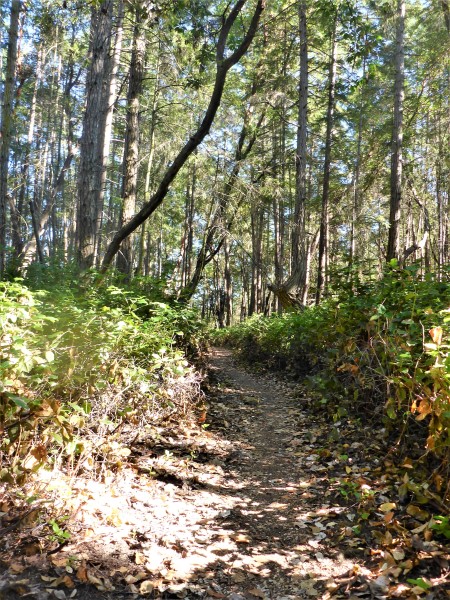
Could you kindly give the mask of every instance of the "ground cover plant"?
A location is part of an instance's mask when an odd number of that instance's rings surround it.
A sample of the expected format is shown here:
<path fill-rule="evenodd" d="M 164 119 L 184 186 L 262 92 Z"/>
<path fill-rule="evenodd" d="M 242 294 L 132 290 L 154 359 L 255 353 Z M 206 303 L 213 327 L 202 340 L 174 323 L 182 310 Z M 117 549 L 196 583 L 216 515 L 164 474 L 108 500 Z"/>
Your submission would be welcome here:
<path fill-rule="evenodd" d="M 51 468 L 65 461 L 92 469 L 101 456 L 102 469 L 113 466 L 129 451 L 116 442 L 110 444 L 107 439 L 126 424 L 154 423 L 173 415 L 180 417 L 189 413 L 200 396 L 198 374 L 187 360 L 199 349 L 199 337 L 202 326 L 194 310 L 157 300 L 139 290 L 111 284 L 94 285 L 93 280 L 86 279 L 81 287 L 63 276 L 59 284 L 35 276 L 28 285 L 22 280 L 0 282 L 1 355 L 0 360 L 1 388 L 0 423 L 3 434 L 1 444 L 1 479 L 19 484 L 41 467 Z"/>

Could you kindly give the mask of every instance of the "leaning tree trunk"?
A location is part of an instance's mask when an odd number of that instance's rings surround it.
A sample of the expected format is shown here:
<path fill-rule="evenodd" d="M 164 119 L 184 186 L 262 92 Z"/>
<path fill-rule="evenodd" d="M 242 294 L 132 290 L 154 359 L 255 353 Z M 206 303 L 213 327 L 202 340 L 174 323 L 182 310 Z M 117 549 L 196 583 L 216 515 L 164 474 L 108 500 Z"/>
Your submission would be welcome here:
<path fill-rule="evenodd" d="M 390 208 L 388 245 L 386 257 L 387 261 L 400 258 L 400 229 L 402 188 L 402 173 L 403 159 L 402 154 L 403 132 L 403 112 L 404 90 L 404 67 L 405 63 L 404 42 L 405 18 L 405 0 L 398 0 L 397 9 L 397 21 L 395 67 L 394 102 L 394 109 L 391 154 Z"/>
<path fill-rule="evenodd" d="M 208 133 L 220 105 L 228 72 L 242 57 L 248 49 L 256 33 L 260 17 L 264 7 L 264 0 L 258 0 L 249 28 L 240 45 L 232 52 L 227 55 L 227 44 L 230 32 L 247 0 L 238 0 L 232 8 L 229 14 L 224 20 L 218 39 L 216 51 L 216 73 L 214 87 L 205 115 L 196 132 L 190 137 L 166 171 L 155 193 L 133 217 L 118 230 L 109 245 L 105 254 L 102 265 L 102 272 L 107 270 L 120 248 L 122 242 L 147 220 L 160 205 L 165 198 L 173 181 L 190 156 L 201 143 Z"/>
<path fill-rule="evenodd" d="M 226 211 L 243 165 L 253 148 L 264 119 L 265 111 L 261 114 L 255 127 L 251 127 L 250 120 L 252 108 L 252 100 L 257 92 L 257 81 L 252 84 L 252 89 L 235 153 L 233 167 L 220 195 L 209 225 L 205 233 L 203 242 L 197 254 L 193 272 L 189 280 L 179 292 L 178 296 L 185 302 L 191 299 L 199 284 L 205 268 L 218 254 L 231 230 L 234 218 L 244 196 L 235 208 L 235 213 L 226 224 L 225 219 Z"/>
<path fill-rule="evenodd" d="M 6 224 L 6 220 L 8 201 L 8 169 L 12 129 L 13 102 L 14 98 L 15 75 L 17 59 L 17 51 L 19 20 L 21 5 L 20 0 L 12 0 L 11 4 L 10 19 L 10 24 L 8 36 L 8 45 L 6 67 L 6 79 L 5 79 L 0 132 L 0 276 L 4 274 L 5 266 Z"/>

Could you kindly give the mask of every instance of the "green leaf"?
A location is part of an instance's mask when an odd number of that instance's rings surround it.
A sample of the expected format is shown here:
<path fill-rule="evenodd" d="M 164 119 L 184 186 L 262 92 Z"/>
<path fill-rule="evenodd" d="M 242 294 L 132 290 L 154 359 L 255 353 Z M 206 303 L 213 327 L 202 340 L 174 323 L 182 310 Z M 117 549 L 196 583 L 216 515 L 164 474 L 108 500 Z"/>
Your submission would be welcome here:
<path fill-rule="evenodd" d="M 421 578 L 418 579 L 407 579 L 407 582 L 413 585 L 415 585 L 425 590 L 427 590 L 433 587 Z"/>
<path fill-rule="evenodd" d="M 28 399 L 18 396 L 12 394 L 8 394 L 9 398 L 18 406 L 26 410 L 29 410 Z"/>

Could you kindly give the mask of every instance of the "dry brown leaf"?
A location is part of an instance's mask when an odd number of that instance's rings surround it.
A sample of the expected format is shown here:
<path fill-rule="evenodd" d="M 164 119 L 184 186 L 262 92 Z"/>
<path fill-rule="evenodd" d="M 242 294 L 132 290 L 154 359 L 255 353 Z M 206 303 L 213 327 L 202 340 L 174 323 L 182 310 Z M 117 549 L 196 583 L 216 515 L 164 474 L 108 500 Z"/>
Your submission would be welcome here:
<path fill-rule="evenodd" d="M 394 558 L 396 561 L 400 561 L 404 559 L 405 557 L 405 552 L 400 548 L 396 549 L 392 552 L 393 559 Z"/>
<path fill-rule="evenodd" d="M 135 561 L 136 565 L 141 565 L 146 563 L 148 559 L 147 558 L 143 553 L 138 551 L 138 552 L 135 553 Z"/>
<path fill-rule="evenodd" d="M 87 578 L 89 582 L 97 587 L 100 586 L 102 589 L 103 587 L 103 582 L 98 578 L 94 575 L 88 571 L 87 572 Z"/>
<path fill-rule="evenodd" d="M 395 513 L 391 511 L 391 512 L 386 513 L 383 518 L 385 523 L 389 523 L 393 520 Z"/>
<path fill-rule="evenodd" d="M 51 557 L 51 561 L 54 566 L 59 567 L 66 567 L 68 558 L 64 556 L 58 555 L 52 555 Z"/>
<path fill-rule="evenodd" d="M 9 565 L 8 569 L 11 573 L 15 574 L 19 574 L 23 572 L 24 571 L 26 567 L 22 564 L 18 562 L 13 562 Z"/>
<path fill-rule="evenodd" d="M 147 580 L 142 582 L 139 588 L 139 592 L 144 595 L 152 593 L 154 589 L 154 585 L 152 581 Z"/>
<path fill-rule="evenodd" d="M 76 573 L 77 579 L 84 583 L 88 582 L 88 578 L 86 566 L 82 564 L 82 565 L 79 566 Z"/>
<path fill-rule="evenodd" d="M 258 588 L 253 588 L 249 590 L 248 589 L 248 594 L 250 594 L 258 598 L 265 599 L 266 597 L 266 593 L 262 590 Z"/>
<path fill-rule="evenodd" d="M 235 533 L 230 536 L 231 539 L 238 543 L 248 544 L 251 542 L 251 538 L 247 535 L 242 533 Z"/>
<path fill-rule="evenodd" d="M 218 599 L 225 599 L 226 597 L 227 596 L 222 593 L 214 591 L 212 588 L 207 588 L 206 592 L 208 596 Z"/>

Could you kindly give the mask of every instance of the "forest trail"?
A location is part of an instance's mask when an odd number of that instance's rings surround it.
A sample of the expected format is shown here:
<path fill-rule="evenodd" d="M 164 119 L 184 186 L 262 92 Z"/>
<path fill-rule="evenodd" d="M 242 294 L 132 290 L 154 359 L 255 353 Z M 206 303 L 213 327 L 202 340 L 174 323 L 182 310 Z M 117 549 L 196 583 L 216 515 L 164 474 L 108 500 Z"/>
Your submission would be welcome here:
<path fill-rule="evenodd" d="M 325 497 L 329 495 L 328 474 L 310 458 L 311 441 L 315 439 L 315 425 L 293 397 L 290 385 L 270 378 L 253 375 L 236 366 L 228 350 L 222 348 L 213 350 L 211 363 L 222 386 L 211 411 L 223 425 L 227 436 L 238 448 L 228 474 L 227 488 L 238 489 L 234 496 L 234 507 L 226 523 L 237 540 L 241 539 L 226 568 L 229 579 L 227 592 L 233 600 L 252 597 L 277 599 L 292 598 L 331 597 L 330 590 L 337 590 L 336 580 L 353 569 L 354 563 L 344 557 L 325 532 L 328 527 L 337 527 L 336 517 L 343 512 L 342 506 L 330 506 Z"/>
<path fill-rule="evenodd" d="M 349 473 L 369 483 L 377 461 L 377 443 L 360 428 L 346 424 L 339 434 L 350 442 L 335 441 L 341 423 L 325 424 L 310 413 L 301 386 L 269 376 L 250 374 L 235 363 L 229 350 L 219 348 L 211 351 L 211 382 L 206 423 L 170 423 L 140 431 L 121 432 L 122 440 L 128 436 L 129 456 L 113 477 L 106 473 L 103 482 L 83 474 L 53 481 L 46 490 L 61 507 L 59 523 L 71 533 L 69 540 L 55 540 L 52 551 L 42 552 L 43 519 L 23 518 L 20 528 L 4 536 L 0 578 L 0 599 L 7 600 L 24 596 L 41 600 L 76 598 L 81 600 L 115 598 L 266 600 L 389 598 L 390 579 L 376 565 L 404 553 L 388 531 L 389 554 L 375 551 L 360 530 L 360 505 L 344 484 Z M 383 480 L 370 498 L 370 502 L 388 503 Z M 439 592 L 425 598 L 448 598 Z M 433 560 L 445 560 L 437 551 Z M 341 455 L 343 447 L 349 456 Z"/>

